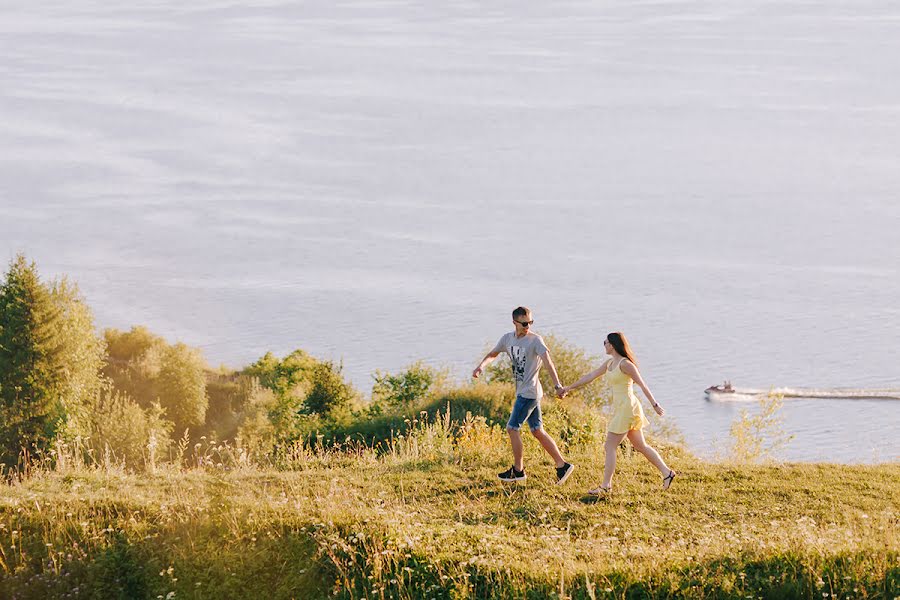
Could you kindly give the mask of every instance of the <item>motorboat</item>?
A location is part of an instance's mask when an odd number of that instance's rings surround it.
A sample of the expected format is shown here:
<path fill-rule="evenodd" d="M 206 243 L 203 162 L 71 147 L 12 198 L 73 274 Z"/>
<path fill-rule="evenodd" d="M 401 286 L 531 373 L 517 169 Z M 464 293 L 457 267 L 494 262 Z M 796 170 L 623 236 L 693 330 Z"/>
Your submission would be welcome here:
<path fill-rule="evenodd" d="M 704 392 L 706 399 L 710 399 L 714 395 L 731 394 L 735 394 L 736 392 L 730 381 L 726 381 L 721 384 L 711 386 L 705 389 Z"/>
<path fill-rule="evenodd" d="M 826 389 L 775 387 L 768 389 L 736 388 L 727 380 L 721 384 L 713 385 L 704 390 L 705 400 L 732 401 L 747 401 L 775 396 L 785 399 L 859 400 L 900 400 L 900 389 L 852 389 L 842 388 Z"/>

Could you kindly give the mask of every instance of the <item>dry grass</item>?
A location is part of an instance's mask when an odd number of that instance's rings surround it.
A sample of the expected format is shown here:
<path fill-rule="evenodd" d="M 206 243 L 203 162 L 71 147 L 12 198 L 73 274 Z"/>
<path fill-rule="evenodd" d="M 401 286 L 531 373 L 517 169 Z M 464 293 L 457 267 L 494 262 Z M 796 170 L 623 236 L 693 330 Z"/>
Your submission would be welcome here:
<path fill-rule="evenodd" d="M 675 446 L 660 449 L 681 474 L 670 491 L 660 492 L 658 475 L 639 454 L 622 453 L 613 496 L 596 502 L 583 493 L 598 482 L 603 457 L 595 444 L 569 449 L 578 469 L 564 488 L 553 485 L 552 468 L 531 438 L 526 447 L 530 477 L 526 485 L 501 485 L 494 474 L 507 465 L 509 452 L 504 432 L 475 419 L 451 434 L 446 423 L 417 424 L 382 453 L 363 447 L 298 451 L 283 460 L 282 468 L 162 465 L 152 474 L 133 474 L 110 466 L 38 473 L 25 481 L 0 488 L 0 598 L 458 598 L 555 597 L 600 598 L 893 598 L 900 595 L 897 530 L 900 465 L 742 465 L 700 462 Z"/>

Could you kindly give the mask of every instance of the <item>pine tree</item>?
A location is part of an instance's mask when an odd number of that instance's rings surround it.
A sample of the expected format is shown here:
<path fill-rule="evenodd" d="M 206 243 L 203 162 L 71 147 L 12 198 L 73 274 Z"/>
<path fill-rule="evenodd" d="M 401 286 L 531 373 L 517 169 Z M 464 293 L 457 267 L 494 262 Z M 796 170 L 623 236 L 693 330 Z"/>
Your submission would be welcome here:
<path fill-rule="evenodd" d="M 62 345 L 59 335 L 61 312 L 55 304 L 47 287 L 41 283 L 34 263 L 28 263 L 21 253 L 11 263 L 5 279 L 0 285 L 0 462 L 7 467 L 20 464 L 23 449 L 32 455 L 49 447 L 64 416 L 64 412 L 59 392 L 64 373 L 61 364 Z"/>

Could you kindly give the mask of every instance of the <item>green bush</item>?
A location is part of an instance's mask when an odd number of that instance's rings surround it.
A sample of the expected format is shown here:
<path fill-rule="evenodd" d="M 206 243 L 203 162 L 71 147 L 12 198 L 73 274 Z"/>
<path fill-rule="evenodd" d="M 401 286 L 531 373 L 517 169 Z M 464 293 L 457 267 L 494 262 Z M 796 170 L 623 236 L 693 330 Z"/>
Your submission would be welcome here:
<path fill-rule="evenodd" d="M 89 406 L 87 423 L 88 427 L 86 445 L 93 459 L 97 461 L 108 455 L 134 469 L 154 468 L 159 460 L 166 456 L 171 446 L 172 423 L 164 418 L 165 410 L 157 403 L 152 404 L 148 409 L 144 409 L 125 394 L 107 387 L 99 392 Z"/>
<path fill-rule="evenodd" d="M 514 388 L 508 384 L 499 383 L 491 384 L 480 383 L 448 389 L 439 393 L 427 395 L 411 405 L 404 407 L 399 406 L 389 412 L 379 412 L 374 414 L 363 411 L 356 419 L 344 426 L 333 431 L 333 438 L 338 441 L 350 438 L 372 444 L 389 441 L 398 434 L 406 430 L 411 422 L 415 420 L 434 421 L 439 413 L 445 414 L 449 403 L 450 415 L 449 420 L 455 430 L 466 418 L 467 414 L 483 417 L 488 425 L 500 423 L 505 424 L 514 399 Z"/>
<path fill-rule="evenodd" d="M 313 370 L 311 381 L 311 388 L 302 405 L 301 413 L 309 415 L 319 415 L 339 423 L 345 422 L 350 416 L 352 409 L 356 403 L 358 396 L 354 389 L 342 378 L 342 366 L 328 361 L 317 364 Z"/>
<path fill-rule="evenodd" d="M 198 431 L 204 425 L 208 404 L 206 389 L 206 365 L 199 350 L 180 343 L 173 345 L 167 344 L 164 339 L 151 333 L 144 327 L 133 327 L 128 333 L 109 328 L 104 333 L 109 353 L 109 359 L 104 372 L 112 381 L 115 388 L 127 394 L 144 409 L 149 409 L 155 401 L 166 409 L 166 418 L 172 421 L 175 431 L 189 430 Z"/>
<path fill-rule="evenodd" d="M 436 387 L 441 387 L 446 380 L 447 375 L 419 361 L 414 363 L 398 374 L 383 373 L 377 370 L 373 376 L 375 383 L 372 390 L 372 403 L 370 407 L 370 414 L 380 414 L 386 410 L 407 409 L 416 403 L 425 399 Z"/>

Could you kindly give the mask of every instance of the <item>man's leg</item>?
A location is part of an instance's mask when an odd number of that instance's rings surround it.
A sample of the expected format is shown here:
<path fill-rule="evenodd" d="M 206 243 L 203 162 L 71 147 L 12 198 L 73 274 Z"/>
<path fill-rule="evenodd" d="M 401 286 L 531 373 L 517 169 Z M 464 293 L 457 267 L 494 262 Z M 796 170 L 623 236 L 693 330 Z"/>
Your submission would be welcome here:
<path fill-rule="evenodd" d="M 566 464 L 566 462 L 560 452 L 554 440 L 542 429 L 532 429 L 531 433 L 540 443 L 541 445 L 548 453 L 555 462 L 556 467 L 560 468 Z"/>
<path fill-rule="evenodd" d="M 507 429 L 510 439 L 513 453 L 514 463 L 514 468 L 518 471 L 524 470 L 523 451 L 523 445 L 520 429 L 522 425 L 530 415 L 537 401 L 518 396 L 517 395 L 510 418 L 507 424 Z"/>
<path fill-rule="evenodd" d="M 559 450 L 555 442 L 543 429 L 542 414 L 540 402 L 536 402 L 534 408 L 527 417 L 527 421 L 532 434 L 537 439 L 541 445 L 548 453 L 554 461 L 557 468 L 563 467 L 566 463 Z"/>
<path fill-rule="evenodd" d="M 523 444 L 520 430 L 508 427 L 507 431 L 509 435 L 513 452 L 514 464 L 515 470 L 522 471 L 524 467 L 523 462 Z"/>

